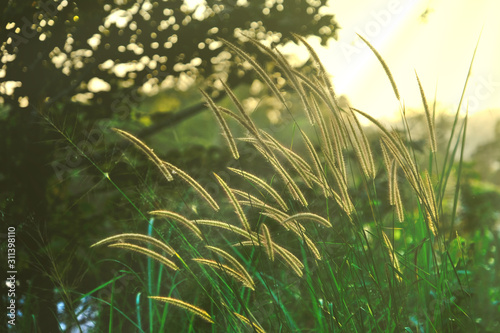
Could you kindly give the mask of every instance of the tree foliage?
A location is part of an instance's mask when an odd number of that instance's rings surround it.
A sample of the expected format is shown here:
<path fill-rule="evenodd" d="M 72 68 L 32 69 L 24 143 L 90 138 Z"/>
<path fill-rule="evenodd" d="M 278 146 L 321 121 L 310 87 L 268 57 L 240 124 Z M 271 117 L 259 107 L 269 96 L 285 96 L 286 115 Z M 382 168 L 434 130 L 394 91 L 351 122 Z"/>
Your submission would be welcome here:
<path fill-rule="evenodd" d="M 107 95 L 112 95 L 119 90 L 136 89 L 143 93 L 153 93 L 162 87 L 170 87 L 181 80 L 181 85 L 196 77 L 210 78 L 214 73 L 227 72 L 227 81 L 230 86 L 249 80 L 241 70 L 236 70 L 230 54 L 222 48 L 221 38 L 239 44 L 245 35 L 274 44 L 282 44 L 289 41 L 292 33 L 320 36 L 322 44 L 335 35 L 338 27 L 332 15 L 323 13 L 326 1 L 234 1 L 185 1 L 117 0 L 111 3 L 100 0 L 82 1 L 63 1 L 10 2 L 3 14 L 4 20 L 0 35 L 2 41 L 3 64 L 2 73 L 6 82 L 12 82 L 0 92 L 7 104 L 25 106 L 29 104 L 39 107 L 42 103 L 69 102 L 70 98 L 94 104 L 99 103 L 110 107 Z"/>
<path fill-rule="evenodd" d="M 193 80 L 210 85 L 218 72 L 231 87 L 252 81 L 242 66 L 238 67 L 219 41 L 221 37 L 239 46 L 247 35 L 274 45 L 290 42 L 291 33 L 319 36 L 323 44 L 333 37 L 338 27 L 332 15 L 325 12 L 326 0 L 260 1 L 226 0 L 222 1 L 84 0 L 65 0 L 10 1 L 2 8 L 0 16 L 0 160 L 0 221 L 16 226 L 18 233 L 20 272 L 19 298 L 24 300 L 23 311 L 27 316 L 33 314 L 34 321 L 24 321 L 26 331 L 58 332 L 56 303 L 63 300 L 70 314 L 75 295 L 64 288 L 86 292 L 96 280 L 96 271 L 86 264 L 89 254 L 83 250 L 91 233 L 101 234 L 106 230 L 113 229 L 113 224 L 131 217 L 110 202 L 115 189 L 101 183 L 102 177 L 91 170 L 81 171 L 87 165 L 80 153 L 103 145 L 103 132 L 98 125 L 104 121 L 130 120 L 132 109 L 144 102 L 144 96 L 155 94 L 163 88 L 183 89 Z M 114 165 L 113 179 L 124 187 L 133 186 L 128 179 L 120 178 L 122 165 Z M 195 107 L 174 119 L 180 120 L 200 110 Z M 102 219 L 110 211 L 125 213 L 111 219 Z M 252 55 L 264 63 L 265 59 L 256 52 Z M 55 166 L 64 165 L 63 174 Z M 207 155 L 212 161 L 214 154 L 211 150 Z M 99 156 L 92 156 L 101 164 Z"/>

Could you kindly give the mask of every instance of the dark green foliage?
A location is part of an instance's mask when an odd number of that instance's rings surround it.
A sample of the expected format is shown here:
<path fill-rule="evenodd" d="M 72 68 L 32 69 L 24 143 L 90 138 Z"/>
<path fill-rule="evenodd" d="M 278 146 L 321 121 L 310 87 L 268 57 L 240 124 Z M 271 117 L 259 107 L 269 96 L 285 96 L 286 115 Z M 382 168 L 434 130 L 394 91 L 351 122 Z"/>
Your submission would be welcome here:
<path fill-rule="evenodd" d="M 113 3 L 98 1 L 48 1 L 7 1 L 1 8 L 0 26 L 2 82 L 17 81 L 23 83 L 11 94 L 2 89 L 0 96 L 0 218 L 5 225 L 17 225 L 19 246 L 18 259 L 21 265 L 19 298 L 25 297 L 25 315 L 35 315 L 33 320 L 25 320 L 24 331 L 34 331 L 34 326 L 45 332 L 57 331 L 56 302 L 60 301 L 62 289 L 67 288 L 84 292 L 96 285 L 94 278 L 111 278 L 89 266 L 88 252 L 82 248 L 82 244 L 137 218 L 124 208 L 132 201 L 142 208 L 140 201 L 148 203 L 148 210 L 158 201 L 156 187 L 139 194 L 136 180 L 131 181 L 130 174 L 148 177 L 150 168 L 141 161 L 133 171 L 116 161 L 124 146 L 113 148 L 114 143 L 107 137 L 110 127 L 137 120 L 133 126 L 142 126 L 140 105 L 149 101 L 140 88 L 148 81 L 156 85 L 169 76 L 176 78 L 188 73 L 200 81 L 210 80 L 215 68 L 211 60 L 224 51 L 222 47 L 208 47 L 220 37 L 238 42 L 234 34 L 237 29 L 251 33 L 264 32 L 263 39 L 269 31 L 281 36 L 275 43 L 284 43 L 290 39 L 289 32 L 318 35 L 320 28 L 328 26 L 331 32 L 321 36 L 323 43 L 335 35 L 337 27 L 332 15 L 316 15 L 324 0 L 311 7 L 305 0 L 285 4 L 281 12 L 273 5 L 268 15 L 263 15 L 264 1 L 250 1 L 246 7 L 237 6 L 235 1 L 207 1 L 213 13 L 203 20 L 192 19 L 188 25 L 181 22 L 192 16 L 192 11 L 180 10 L 183 1 L 152 1 L 152 8 L 132 15 L 137 29 L 119 28 L 114 24 L 103 30 L 105 19 L 112 11 L 130 9 L 135 6 L 145 6 L 145 1 L 117 1 Z M 169 112 L 195 105 L 194 111 L 171 117 L 172 112 L 155 114 L 155 122 L 164 121 L 163 127 L 172 125 L 200 111 L 200 96 L 182 98 L 176 96 L 177 107 L 168 107 Z M 121 77 L 98 66 L 109 60 L 115 64 L 136 63 L 144 56 L 158 61 Z M 95 77 L 108 81 L 111 90 L 96 92 L 85 105 L 72 99 L 76 94 L 88 92 L 88 81 Z M 216 148 L 209 148 L 201 162 L 211 165 L 221 163 L 228 158 Z M 230 58 L 226 64 L 233 74 L 230 79 L 232 85 L 251 82 L 251 76 L 242 76 Z M 92 162 L 108 172 L 130 198 L 130 202 L 112 186 L 101 173 L 92 167 Z M 174 70 L 175 64 L 185 64 L 198 57 L 203 60 L 196 68 Z M 126 46 L 133 42 L 140 44 L 144 52 L 139 55 L 130 50 L 118 51 L 119 46 Z M 174 16 L 180 30 L 171 25 L 160 33 L 157 26 Z M 94 49 L 87 42 L 95 33 L 101 36 L 100 45 Z M 167 50 L 163 45 L 175 33 L 178 41 Z M 184 152 L 190 149 L 199 156 L 199 148 L 183 147 L 179 165 L 183 165 Z M 64 281 L 57 281 L 53 262 L 58 263 Z M 61 67 L 52 61 L 66 55 L 68 61 Z M 19 97 L 26 97 L 29 102 L 27 107 L 19 105 Z M 66 309 L 77 303 L 71 293 Z M 251 27 L 254 21 L 261 21 L 257 30 Z M 159 49 L 152 48 L 152 42 L 159 42 Z M 212 146 L 202 138 L 198 142 Z M 173 150 L 171 162 L 176 162 Z M 166 56 L 164 63 L 157 59 Z"/>
<path fill-rule="evenodd" d="M 224 48 L 214 42 L 221 38 L 235 42 L 241 39 L 238 31 L 263 40 L 273 35 L 273 44 L 289 42 L 291 33 L 306 35 L 315 34 L 320 36 L 323 45 L 336 34 L 337 26 L 332 15 L 318 14 L 327 1 L 316 1 L 314 5 L 309 5 L 307 1 L 296 1 L 273 5 L 265 15 L 265 1 L 252 1 L 242 6 L 233 1 L 207 1 L 205 5 L 193 8 L 184 5 L 184 1 L 118 1 L 114 4 L 107 4 L 102 1 L 68 1 L 66 7 L 53 1 L 11 2 L 3 10 L 2 28 L 0 38 L 3 42 L 2 52 L 6 55 L 15 55 L 14 61 L 6 63 L 4 80 L 22 81 L 22 86 L 16 89 L 13 95 L 2 94 L 8 104 L 15 107 L 18 96 L 27 96 L 32 107 L 44 109 L 57 101 L 68 103 L 74 94 L 87 91 L 86 84 L 93 77 L 101 78 L 111 85 L 111 93 L 98 93 L 90 103 L 104 105 L 92 114 L 95 118 L 102 111 L 101 117 L 111 112 L 110 103 L 125 91 L 136 90 L 149 80 L 158 78 L 157 85 L 168 76 L 178 77 L 182 73 L 210 78 L 218 61 L 212 60 L 219 57 Z M 150 62 L 122 77 L 98 66 L 110 60 L 115 64 L 138 63 L 141 57 L 147 57 Z M 242 78 L 236 63 L 223 61 L 229 74 L 228 85 L 233 86 L 250 81 L 248 75 Z M 65 55 L 72 63 L 54 65 L 54 56 Z M 113 13 L 125 23 L 106 23 L 106 18 Z M 174 66 L 181 64 L 188 64 L 197 57 L 201 63 L 183 69 Z M 91 46 L 87 40 L 98 35 L 100 44 Z M 130 78 L 135 83 L 124 89 L 119 85 Z M 89 54 L 71 55 L 71 52 L 81 53 L 85 50 L 92 50 Z M 141 51 L 136 51 L 128 45 L 139 45 Z M 166 42 L 171 42 L 172 46 L 164 47 Z M 158 48 L 153 48 L 155 41 L 159 44 Z M 256 54 L 261 60 L 263 55 Z"/>

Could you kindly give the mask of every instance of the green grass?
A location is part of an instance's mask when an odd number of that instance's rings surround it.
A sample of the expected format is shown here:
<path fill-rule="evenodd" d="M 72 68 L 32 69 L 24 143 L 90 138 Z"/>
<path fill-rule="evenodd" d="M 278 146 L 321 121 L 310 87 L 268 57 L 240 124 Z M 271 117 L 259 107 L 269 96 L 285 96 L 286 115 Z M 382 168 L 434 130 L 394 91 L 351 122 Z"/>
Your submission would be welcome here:
<path fill-rule="evenodd" d="M 286 142 L 275 141 L 272 133 L 259 129 L 247 115 L 230 88 L 224 85 L 225 92 L 234 103 L 236 112 L 217 106 L 207 93 L 203 95 L 219 123 L 235 161 L 232 165 L 243 171 L 218 170 L 209 184 L 199 184 L 170 163 L 163 163 L 160 157 L 132 135 L 122 131 L 118 132 L 139 148 L 159 169 L 166 179 L 183 182 L 183 195 L 169 200 L 170 206 L 157 208 L 151 219 L 131 202 L 133 206 L 148 223 L 144 234 L 158 239 L 172 247 L 175 253 L 168 253 L 151 243 L 125 236 L 108 244 L 143 254 L 131 254 L 141 262 L 143 271 L 124 267 L 121 273 L 84 296 L 93 296 L 99 290 L 111 287 L 111 300 L 97 298 L 101 305 L 101 313 L 108 309 L 107 325 L 110 332 L 127 325 L 143 332 L 158 332 L 167 329 L 178 332 L 342 332 L 471 332 L 483 330 L 475 307 L 477 290 L 471 287 L 477 273 L 463 239 L 454 230 L 458 213 L 467 118 L 460 117 L 459 107 L 444 151 L 436 151 L 434 127 L 435 109 L 430 111 L 425 96 L 424 87 L 420 87 L 429 131 L 429 143 L 419 152 L 403 104 L 401 108 L 403 128 L 400 132 L 386 127 L 361 110 L 340 107 L 328 77 L 312 48 L 302 38 L 296 37 L 304 43 L 317 63 L 317 76 L 306 76 L 291 68 L 280 53 L 252 41 L 275 61 L 290 90 L 285 94 L 275 85 L 272 75 L 258 65 L 242 50 L 227 42 L 226 46 L 251 66 L 294 119 L 303 111 L 311 123 L 293 123 L 293 136 Z M 381 55 L 370 46 L 386 72 L 396 98 L 400 99 L 396 84 Z M 360 115 L 369 119 L 378 130 L 377 134 L 367 132 L 357 119 Z M 134 276 L 128 286 L 119 293 L 114 292 L 115 283 L 127 275 Z M 245 161 L 248 150 L 256 150 L 260 155 L 258 167 Z M 241 126 L 248 136 L 237 141 L 231 134 L 232 125 Z M 286 97 L 292 95 L 300 99 L 301 105 L 289 108 Z M 126 244 L 133 244 L 156 253 L 141 252 Z M 176 266 L 164 265 L 153 259 L 172 261 Z M 102 174 L 130 200 L 103 170 Z M 444 193 L 452 186 L 455 193 L 451 198 Z M 202 190 L 209 185 L 211 191 Z"/>

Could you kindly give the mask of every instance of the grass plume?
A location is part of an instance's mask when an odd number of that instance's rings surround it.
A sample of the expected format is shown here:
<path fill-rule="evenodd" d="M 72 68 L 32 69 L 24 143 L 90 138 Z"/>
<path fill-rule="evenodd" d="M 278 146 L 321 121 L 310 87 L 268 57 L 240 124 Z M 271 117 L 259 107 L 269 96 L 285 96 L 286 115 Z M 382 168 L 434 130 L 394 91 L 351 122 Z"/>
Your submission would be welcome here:
<path fill-rule="evenodd" d="M 172 269 L 173 270 L 178 270 L 179 268 L 177 265 L 167 258 L 158 253 L 143 247 L 128 243 L 120 242 L 116 243 L 114 243 L 107 246 L 111 247 L 115 247 L 129 250 L 146 255 L 154 259 L 168 267 Z"/>
<path fill-rule="evenodd" d="M 208 94 L 202 90 L 200 91 L 206 100 L 210 108 L 213 112 L 222 130 L 224 136 L 226 140 L 234 159 L 239 159 L 239 153 L 234 139 L 228 126 L 219 109 L 215 104 Z"/>
<path fill-rule="evenodd" d="M 155 296 L 149 296 L 150 299 L 156 300 L 171 304 L 184 309 L 188 311 L 206 321 L 213 324 L 214 322 L 212 318 L 206 311 L 186 302 L 185 302 L 181 300 L 169 297 Z"/>
<path fill-rule="evenodd" d="M 174 212 L 163 210 L 158 210 L 149 212 L 152 215 L 169 218 L 181 223 L 181 224 L 185 226 L 189 229 L 201 240 L 203 240 L 202 234 L 200 230 L 196 225 L 196 224 L 179 214 Z"/>
<path fill-rule="evenodd" d="M 185 181 L 190 185 L 200 194 L 202 198 L 204 198 L 215 211 L 219 211 L 219 206 L 217 203 L 203 187 L 190 176 L 186 173 L 180 169 L 173 165 L 167 162 L 163 162 L 166 166 L 177 174 Z"/>
<path fill-rule="evenodd" d="M 119 129 L 113 128 L 113 130 L 131 142 L 137 147 L 145 154 L 146 154 L 151 161 L 155 164 L 163 175 L 168 181 L 174 180 L 171 174 L 165 166 L 163 162 L 149 147 L 140 140 L 131 134 L 125 131 Z"/>
<path fill-rule="evenodd" d="M 154 246 L 161 250 L 165 251 L 168 255 L 172 256 L 176 253 L 174 249 L 165 243 L 158 240 L 152 237 L 145 235 L 134 233 L 125 233 L 111 236 L 93 244 L 91 247 L 93 247 L 105 244 L 117 242 L 121 243 L 126 240 L 133 240 L 138 241 L 145 242 Z"/>

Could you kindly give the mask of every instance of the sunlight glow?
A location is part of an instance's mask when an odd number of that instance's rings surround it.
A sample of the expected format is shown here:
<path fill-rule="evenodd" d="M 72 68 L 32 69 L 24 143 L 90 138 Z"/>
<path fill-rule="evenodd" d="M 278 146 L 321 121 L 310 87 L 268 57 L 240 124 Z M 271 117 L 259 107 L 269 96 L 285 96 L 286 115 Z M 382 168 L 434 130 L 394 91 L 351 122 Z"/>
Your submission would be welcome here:
<path fill-rule="evenodd" d="M 398 114 L 398 105 L 383 69 L 368 47 L 364 46 L 355 33 L 359 33 L 369 40 L 386 61 L 395 79 L 405 104 L 410 109 L 421 109 L 421 100 L 415 76 L 416 70 L 424 87 L 428 100 L 432 102 L 437 87 L 437 100 L 441 106 L 449 111 L 456 111 L 475 46 L 483 29 L 481 38 L 463 108 L 469 105 L 469 112 L 473 113 L 486 109 L 500 111 L 500 63 L 495 60 L 500 58 L 500 21 L 495 17 L 500 11 L 500 1 L 488 0 L 477 1 L 459 0 L 410 1 L 382 0 L 373 1 L 355 0 L 350 2 L 330 1 L 330 6 L 342 28 L 337 41 L 331 41 L 328 47 L 318 52 L 332 76 L 338 94 L 345 94 L 355 106 L 366 111 L 375 116 L 382 116 L 390 118 Z"/>

